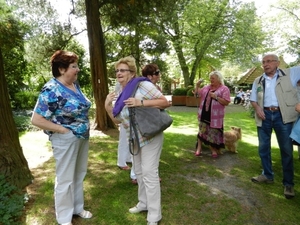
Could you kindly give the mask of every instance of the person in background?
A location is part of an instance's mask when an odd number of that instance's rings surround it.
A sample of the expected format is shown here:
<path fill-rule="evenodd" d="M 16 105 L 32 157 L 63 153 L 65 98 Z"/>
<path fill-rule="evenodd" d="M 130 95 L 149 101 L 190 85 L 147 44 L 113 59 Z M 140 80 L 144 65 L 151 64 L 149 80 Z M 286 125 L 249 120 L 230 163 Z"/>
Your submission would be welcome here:
<path fill-rule="evenodd" d="M 242 100 L 244 93 L 244 92 L 242 88 L 237 92 L 236 93 L 236 97 L 234 99 L 234 104 L 240 104 Z"/>
<path fill-rule="evenodd" d="M 136 175 L 135 175 L 133 167 L 131 169 L 127 164 L 128 162 L 132 163 L 132 155 L 130 154 L 128 141 L 127 137 L 126 130 L 122 124 L 121 122 L 119 125 L 119 130 L 120 130 L 119 134 L 118 153 L 118 159 L 117 164 L 120 169 L 125 170 L 131 170 L 130 173 L 131 183 L 133 184 L 137 184 L 137 182 Z M 116 97 L 120 95 L 122 91 L 122 87 L 118 81 L 115 88 Z"/>
<path fill-rule="evenodd" d="M 283 173 L 283 177 L 282 181 L 284 188 L 284 196 L 288 199 L 295 197 L 294 188 L 294 178 L 293 155 L 293 150 L 292 141 L 289 136 L 292 130 L 293 124 L 299 115 L 295 109 L 297 102 L 298 104 L 296 85 L 300 77 L 300 67 L 294 67 L 284 70 L 279 69 L 280 62 L 278 56 L 270 53 L 263 56 L 262 63 L 264 73 L 254 80 L 250 97 L 251 103 L 255 111 L 255 119 L 257 127 L 258 139 L 259 142 L 258 151 L 263 169 L 262 173 L 259 176 L 251 178 L 252 182 L 257 183 L 273 183 L 274 177 L 274 173 L 272 168 L 271 147 L 271 139 L 272 131 L 275 131 L 281 155 L 281 161 Z"/>
<path fill-rule="evenodd" d="M 123 170 L 130 170 L 130 168 L 127 164 L 127 163 L 132 161 L 131 159 L 131 155 L 129 151 L 128 143 L 126 132 L 125 128 L 124 128 L 121 123 L 119 126 L 120 133 L 119 134 L 118 154 L 117 164 L 120 169 Z M 116 97 L 117 96 L 119 96 L 122 91 L 122 89 L 121 85 L 117 82 L 115 88 Z"/>
<path fill-rule="evenodd" d="M 31 119 L 32 124 L 44 130 L 49 136 L 52 145 L 53 153 L 56 163 L 55 195 L 55 204 L 56 218 L 58 223 L 64 225 L 72 225 L 72 216 L 75 214 L 83 218 L 92 218 L 91 212 L 84 210 L 83 181 L 87 171 L 88 154 L 89 144 L 89 124 L 88 113 L 91 103 L 81 91 L 80 87 L 76 83 L 79 71 L 78 64 L 78 57 L 75 53 L 61 50 L 57 50 L 51 57 L 51 63 L 53 78 L 45 84 L 40 93 Z"/>
<path fill-rule="evenodd" d="M 209 145 L 213 158 L 217 158 L 221 148 L 225 147 L 224 143 L 223 126 L 224 122 L 225 108 L 231 101 L 230 96 L 230 91 L 228 87 L 224 85 L 223 77 L 219 71 L 214 71 L 209 74 L 210 84 L 205 86 L 200 89 L 201 79 L 196 83 L 196 87 L 195 92 L 199 94 L 200 102 L 198 112 L 199 129 L 197 145 L 195 156 L 200 156 L 201 154 L 202 142 L 207 145 Z"/>
<path fill-rule="evenodd" d="M 162 94 L 150 80 L 144 77 L 140 77 L 136 78 L 136 65 L 133 57 L 125 57 L 116 62 L 115 67 L 117 81 L 122 85 L 123 89 L 114 106 L 111 105 L 115 97 L 115 93 L 109 93 L 106 98 L 105 105 L 106 111 L 115 123 L 122 123 L 127 133 L 129 140 L 129 107 L 154 107 L 164 109 L 168 107 L 169 103 L 166 98 Z M 163 142 L 163 131 L 153 137 L 149 138 L 142 137 L 138 130 L 139 141 L 141 149 L 133 158 L 134 162 L 134 171 L 137 177 L 138 187 L 138 201 L 137 205 L 129 209 L 129 213 L 139 213 L 143 211 L 148 211 L 147 216 L 147 225 L 157 225 L 162 218 L 161 209 L 161 191 L 158 173 L 159 163 Z M 140 82 L 134 97 L 131 97 L 134 87 Z M 134 151 L 137 152 L 137 145 L 135 145 Z"/>
<path fill-rule="evenodd" d="M 157 88 L 161 93 L 162 91 L 159 85 L 157 84 L 160 80 L 160 71 L 157 65 L 155 64 L 147 64 L 147 65 L 143 67 L 142 71 L 142 75 L 143 77 L 147 77 Z"/>
<path fill-rule="evenodd" d="M 118 167 L 122 170 L 128 170 L 132 169 L 126 164 L 132 162 L 131 157 L 131 153 L 130 155 L 128 144 L 124 144 L 127 143 L 128 143 L 126 132 L 126 131 L 122 124 L 120 124 L 119 129 L 120 130 L 119 134 L 118 153 L 118 158 L 117 163 Z"/>
<path fill-rule="evenodd" d="M 163 91 L 157 83 L 161 80 L 160 79 L 161 74 L 159 68 L 157 64 L 148 64 L 144 66 L 142 70 L 142 75 L 143 77 L 147 77 L 156 87 L 161 93 Z M 159 178 L 160 183 L 161 182 L 161 178 Z"/>

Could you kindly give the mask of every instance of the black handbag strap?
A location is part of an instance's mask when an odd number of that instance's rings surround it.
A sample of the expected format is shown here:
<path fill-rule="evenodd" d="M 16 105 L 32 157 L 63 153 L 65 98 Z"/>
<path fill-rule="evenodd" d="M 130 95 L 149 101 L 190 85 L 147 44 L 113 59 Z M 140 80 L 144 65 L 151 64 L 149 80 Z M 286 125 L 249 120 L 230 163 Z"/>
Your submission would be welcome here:
<path fill-rule="evenodd" d="M 134 112 L 135 111 L 134 108 L 129 108 L 129 113 L 130 131 L 129 146 L 129 150 L 132 155 L 138 155 L 139 151 L 141 150 L 140 147 L 139 139 L 137 130 L 135 121 Z M 137 151 L 138 152 L 134 153 L 134 148 L 135 142 L 137 145 Z M 134 138 L 133 136 L 134 134 Z"/>
<path fill-rule="evenodd" d="M 135 107 L 128 107 L 129 113 L 129 125 L 130 129 L 129 142 L 129 150 L 132 155 L 138 155 L 141 149 L 140 146 L 138 132 L 136 127 L 136 123 L 134 115 L 135 115 Z M 131 97 L 134 97 L 140 82 L 138 82 L 135 87 L 132 93 Z M 134 148 L 135 142 L 137 145 L 137 151 L 138 152 L 134 153 Z"/>

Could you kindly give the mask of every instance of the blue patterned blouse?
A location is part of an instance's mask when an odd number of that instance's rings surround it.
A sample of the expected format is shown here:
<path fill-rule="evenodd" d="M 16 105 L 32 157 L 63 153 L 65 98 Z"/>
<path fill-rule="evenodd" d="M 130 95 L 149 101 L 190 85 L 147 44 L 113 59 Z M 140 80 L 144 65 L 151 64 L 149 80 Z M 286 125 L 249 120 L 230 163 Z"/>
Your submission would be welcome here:
<path fill-rule="evenodd" d="M 78 85 L 75 84 L 77 91 L 75 92 L 62 85 L 57 79 L 53 78 L 45 84 L 40 93 L 35 107 L 34 111 L 48 120 L 56 124 L 59 124 L 71 130 L 76 137 L 84 139 L 89 139 L 89 126 L 88 111 L 91 106 L 91 103 L 81 91 Z M 45 131 L 46 134 L 50 135 L 54 132 L 49 131 Z"/>

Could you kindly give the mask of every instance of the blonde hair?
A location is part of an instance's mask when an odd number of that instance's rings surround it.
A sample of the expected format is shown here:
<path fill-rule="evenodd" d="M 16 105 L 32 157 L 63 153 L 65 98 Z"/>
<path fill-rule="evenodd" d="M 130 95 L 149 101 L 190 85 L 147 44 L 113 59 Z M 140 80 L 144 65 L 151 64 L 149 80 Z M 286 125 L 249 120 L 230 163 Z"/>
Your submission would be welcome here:
<path fill-rule="evenodd" d="M 209 74 L 209 79 L 212 75 L 216 75 L 217 77 L 217 78 L 222 85 L 224 85 L 224 80 L 222 74 L 218 71 L 214 71 Z"/>
<path fill-rule="evenodd" d="M 133 73 L 136 77 L 137 69 L 135 61 L 135 58 L 131 56 L 127 56 L 127 57 L 122 58 L 118 60 L 115 64 L 115 68 L 119 67 L 117 66 L 121 64 L 125 64 L 130 68 L 128 69 L 132 72 L 130 73 Z"/>

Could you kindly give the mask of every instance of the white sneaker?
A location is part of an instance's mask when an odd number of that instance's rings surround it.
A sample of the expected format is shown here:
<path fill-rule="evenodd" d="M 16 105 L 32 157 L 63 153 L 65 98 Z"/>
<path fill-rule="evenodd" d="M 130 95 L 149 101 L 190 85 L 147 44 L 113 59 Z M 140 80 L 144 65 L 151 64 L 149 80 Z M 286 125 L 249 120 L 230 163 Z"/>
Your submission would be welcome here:
<path fill-rule="evenodd" d="M 129 212 L 133 214 L 139 213 L 143 211 L 148 211 L 145 209 L 141 209 L 136 206 L 135 206 L 131 208 L 130 207 Z"/>
<path fill-rule="evenodd" d="M 148 222 L 147 225 L 158 225 L 158 222 Z"/>

